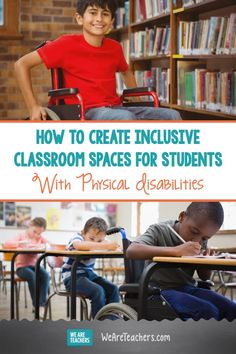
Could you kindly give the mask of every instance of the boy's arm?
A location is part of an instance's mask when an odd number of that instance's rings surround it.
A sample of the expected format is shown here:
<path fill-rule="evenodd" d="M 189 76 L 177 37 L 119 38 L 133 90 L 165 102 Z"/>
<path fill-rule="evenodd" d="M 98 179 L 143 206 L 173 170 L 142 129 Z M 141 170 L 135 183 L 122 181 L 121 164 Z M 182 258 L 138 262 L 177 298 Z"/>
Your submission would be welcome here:
<path fill-rule="evenodd" d="M 15 69 L 16 77 L 27 107 L 30 115 L 30 120 L 37 120 L 46 119 L 46 113 L 44 109 L 40 106 L 35 97 L 33 91 L 31 77 L 31 69 L 36 66 L 42 64 L 42 60 L 36 50 L 32 52 L 27 54 L 18 60 L 15 64 Z"/>
<path fill-rule="evenodd" d="M 156 256 L 164 256 L 169 257 L 173 256 L 175 257 L 188 256 L 192 256 L 197 255 L 200 253 L 200 249 L 201 247 L 199 243 L 190 241 L 185 243 L 178 246 L 170 247 L 165 247 L 153 246 L 134 242 L 129 246 L 126 253 L 128 258 L 137 259 L 151 259 Z"/>
<path fill-rule="evenodd" d="M 105 242 L 107 241 L 102 242 L 98 242 L 80 241 L 74 241 L 73 243 L 73 247 L 77 250 L 84 251 L 103 250 L 116 250 L 119 246 L 117 243 L 113 242 Z"/>
<path fill-rule="evenodd" d="M 122 72 L 121 71 L 122 78 L 124 82 L 126 87 L 129 88 L 136 88 L 137 86 L 136 80 L 134 75 L 130 69 L 126 70 L 128 71 Z"/>

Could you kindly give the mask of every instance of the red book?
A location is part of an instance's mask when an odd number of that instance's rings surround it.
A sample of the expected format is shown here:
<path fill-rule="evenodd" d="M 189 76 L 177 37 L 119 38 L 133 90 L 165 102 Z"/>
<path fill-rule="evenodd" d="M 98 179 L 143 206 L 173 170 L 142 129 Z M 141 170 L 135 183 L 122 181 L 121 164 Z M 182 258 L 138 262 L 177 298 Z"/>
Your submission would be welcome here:
<path fill-rule="evenodd" d="M 146 19 L 147 18 L 146 7 L 145 0 L 139 0 L 140 14 L 140 19 L 141 21 Z"/>

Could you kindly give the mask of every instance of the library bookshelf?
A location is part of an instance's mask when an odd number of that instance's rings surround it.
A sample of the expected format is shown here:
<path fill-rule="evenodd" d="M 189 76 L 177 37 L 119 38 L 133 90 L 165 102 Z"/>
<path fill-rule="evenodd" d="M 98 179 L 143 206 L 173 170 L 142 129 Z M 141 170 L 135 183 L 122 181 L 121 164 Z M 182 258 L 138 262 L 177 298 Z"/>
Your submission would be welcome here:
<path fill-rule="evenodd" d="M 236 118 L 236 0 L 119 0 L 119 12 L 116 17 L 115 27 L 110 34 L 111 37 L 121 42 L 123 46 L 126 58 L 135 74 L 139 86 L 155 86 L 159 97 L 161 106 L 179 110 L 183 119 L 231 120 Z M 120 91 L 122 88 L 119 82 Z"/>

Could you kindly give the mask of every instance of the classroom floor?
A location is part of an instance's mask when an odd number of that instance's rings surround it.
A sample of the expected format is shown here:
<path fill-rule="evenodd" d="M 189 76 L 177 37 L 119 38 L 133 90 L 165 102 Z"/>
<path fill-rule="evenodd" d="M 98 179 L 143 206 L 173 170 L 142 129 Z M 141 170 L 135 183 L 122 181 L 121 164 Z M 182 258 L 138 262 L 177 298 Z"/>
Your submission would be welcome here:
<path fill-rule="evenodd" d="M 51 304 L 52 320 L 60 320 L 58 319 L 71 320 L 66 316 L 67 312 L 67 304 L 66 297 L 56 295 L 51 298 Z M 10 320 L 10 282 L 6 282 L 6 292 L 3 288 L 2 283 L 0 283 L 0 320 L 5 319 Z M 22 282 L 20 292 L 19 315 L 19 320 L 23 319 L 34 320 L 34 314 L 32 311 L 32 304 L 29 292 L 27 287 L 26 291 L 27 297 L 27 308 L 25 308 L 25 304 L 23 284 Z M 106 278 L 111 281 L 115 281 L 118 286 L 123 282 L 123 276 L 119 275 L 119 277 L 113 278 L 112 274 L 107 274 Z M 80 319 L 80 312 L 79 299 L 77 302 L 77 318 Z"/>
<path fill-rule="evenodd" d="M 52 320 L 60 320 L 58 319 L 70 320 L 66 315 L 67 304 L 66 298 L 55 295 L 51 300 L 52 316 Z M 2 284 L 0 284 L 0 320 L 5 319 L 10 320 L 10 283 L 7 283 L 7 287 L 6 292 L 2 289 Z M 23 319 L 34 320 L 34 315 L 32 312 L 32 308 L 31 297 L 30 299 L 28 288 L 27 289 L 27 300 L 28 306 L 26 309 L 24 303 L 24 298 L 23 283 L 21 286 L 20 299 L 19 310 L 19 314 L 20 320 Z M 80 307 L 78 304 L 77 309 L 77 318 L 80 318 Z M 233 298 L 236 302 L 236 288 L 234 288 L 233 293 Z M 227 289 L 226 296 L 230 298 L 230 290 Z M 218 284 L 215 278 L 215 287 L 217 288 Z"/>

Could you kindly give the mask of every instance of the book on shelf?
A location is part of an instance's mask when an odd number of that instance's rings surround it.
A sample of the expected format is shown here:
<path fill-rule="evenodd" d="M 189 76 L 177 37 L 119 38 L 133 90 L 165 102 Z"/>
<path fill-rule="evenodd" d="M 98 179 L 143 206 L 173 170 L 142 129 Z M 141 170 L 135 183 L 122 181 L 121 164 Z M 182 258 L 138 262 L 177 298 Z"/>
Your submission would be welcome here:
<path fill-rule="evenodd" d="M 170 13 L 171 1 L 173 0 L 158 0 L 160 1 L 154 0 L 137 0 L 136 2 L 135 21 L 137 22 L 141 22 L 154 17 L 164 14 Z"/>
<path fill-rule="evenodd" d="M 236 71 L 231 70 L 227 71 L 207 70 L 202 63 L 198 64 L 194 63 L 178 63 L 177 76 L 177 101 L 178 105 L 190 106 L 198 109 L 202 109 L 236 115 Z"/>
<path fill-rule="evenodd" d="M 147 28 L 144 30 L 131 33 L 130 38 L 130 55 L 132 58 L 136 58 L 148 56 L 163 55 L 170 55 L 170 28 L 168 25 L 164 27 Z"/>
<path fill-rule="evenodd" d="M 165 103 L 169 103 L 170 95 L 169 90 L 170 92 L 170 69 L 168 68 L 156 67 L 152 67 L 151 70 L 137 70 L 134 72 L 135 76 L 138 86 L 142 86 L 155 87 L 158 97 L 159 101 Z"/>
<path fill-rule="evenodd" d="M 206 0 L 182 0 L 182 5 L 183 7 L 187 7 L 198 4 L 202 3 Z M 173 0 L 173 5 L 176 5 L 176 0 Z"/>
<path fill-rule="evenodd" d="M 129 1 L 125 1 L 124 4 L 125 14 L 124 21 L 124 25 L 127 26 L 129 25 L 129 17 L 130 7 L 130 3 Z"/>
<path fill-rule="evenodd" d="M 121 28 L 128 25 L 129 23 L 129 1 L 125 1 L 123 7 L 120 7 L 116 10 L 114 22 L 114 28 L 117 29 Z"/>
<path fill-rule="evenodd" d="M 205 19 L 197 21 L 180 21 L 178 29 L 178 53 L 184 55 L 195 55 L 226 54 L 236 54 L 236 13 L 232 13 L 227 17 L 216 16 L 212 16 L 208 19 Z"/>

